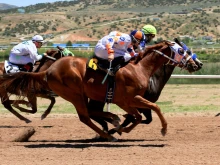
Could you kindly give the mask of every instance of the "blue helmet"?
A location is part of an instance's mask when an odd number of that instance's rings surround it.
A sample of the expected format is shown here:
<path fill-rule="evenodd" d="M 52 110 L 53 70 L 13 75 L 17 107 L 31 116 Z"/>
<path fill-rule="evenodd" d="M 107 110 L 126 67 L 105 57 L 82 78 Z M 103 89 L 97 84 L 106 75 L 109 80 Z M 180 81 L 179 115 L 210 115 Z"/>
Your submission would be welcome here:
<path fill-rule="evenodd" d="M 130 34 L 130 36 L 132 40 L 132 42 L 136 42 L 140 43 L 140 42 L 145 40 L 145 36 L 143 32 L 138 30 L 133 30 Z"/>

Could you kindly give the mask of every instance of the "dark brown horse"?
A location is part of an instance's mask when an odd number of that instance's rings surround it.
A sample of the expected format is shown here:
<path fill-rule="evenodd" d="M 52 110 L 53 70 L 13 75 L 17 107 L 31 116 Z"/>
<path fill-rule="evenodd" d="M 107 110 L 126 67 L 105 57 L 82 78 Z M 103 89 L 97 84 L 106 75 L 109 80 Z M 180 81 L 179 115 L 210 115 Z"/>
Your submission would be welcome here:
<path fill-rule="evenodd" d="M 2 103 L 7 110 L 8 110 L 21 120 L 25 121 L 27 123 L 31 122 L 30 120 L 24 117 L 16 111 L 14 109 L 12 106 L 13 106 L 18 109 L 22 112 L 31 113 L 33 114 L 37 112 L 37 97 L 45 98 L 50 100 L 50 103 L 47 109 L 43 114 L 40 119 L 44 119 L 50 112 L 52 108 L 55 103 L 55 100 L 54 93 L 48 90 L 40 92 L 36 96 L 31 94 L 31 92 L 27 95 L 27 99 L 28 101 L 21 99 L 23 100 L 10 100 L 8 96 L 6 91 L 2 90 L 1 91 L 0 95 Z M 51 49 L 46 52 L 48 56 L 47 56 L 44 58 L 34 66 L 34 72 L 38 72 L 43 71 L 50 67 L 54 62 L 55 61 L 49 58 L 52 57 L 56 59 L 63 57 L 62 50 L 62 48 L 58 47 L 58 49 Z M 0 63 L 0 75 L 1 75 L 5 74 L 4 67 L 4 62 Z M 26 105 L 30 107 L 31 107 L 31 109 L 27 109 L 20 106 L 20 104 Z"/>
<path fill-rule="evenodd" d="M 101 83 L 105 75 L 103 75 L 91 69 L 87 69 L 87 58 L 68 57 L 64 57 L 54 63 L 45 71 L 37 73 L 25 73 L 21 72 L 14 74 L 4 76 L 0 78 L 0 91 L 3 87 L 8 91 L 12 91 L 18 94 L 22 91 L 22 95 L 27 95 L 29 91 L 33 91 L 33 95 L 42 90 L 42 86 L 45 89 L 50 89 L 63 98 L 72 103 L 75 107 L 81 121 L 87 125 L 102 137 L 112 141 L 116 139 L 113 136 L 103 131 L 90 120 L 89 113 L 87 109 L 88 98 L 104 102 L 103 101 L 105 100 L 107 85 L 106 81 L 103 85 Z M 155 104 L 143 98 L 144 93 L 147 89 L 150 76 L 160 67 L 165 63 L 173 63 L 181 67 L 185 67 L 186 64 L 191 66 L 191 68 L 195 71 L 198 67 L 188 54 L 187 54 L 177 61 L 171 61 L 174 56 L 173 50 L 169 47 L 174 45 L 168 41 L 163 41 L 164 42 L 148 47 L 140 58 L 139 62 L 135 63 L 129 63 L 124 67 L 118 70 L 115 77 L 116 86 L 114 96 L 112 102 L 116 104 L 128 113 L 135 117 L 135 121 L 128 127 L 120 128 L 119 132 L 129 132 L 140 123 L 142 118 L 140 114 L 137 110 L 137 108 L 148 108 L 154 110 L 160 118 L 162 126 L 161 134 L 165 135 L 167 131 L 167 123 L 159 107 Z"/>

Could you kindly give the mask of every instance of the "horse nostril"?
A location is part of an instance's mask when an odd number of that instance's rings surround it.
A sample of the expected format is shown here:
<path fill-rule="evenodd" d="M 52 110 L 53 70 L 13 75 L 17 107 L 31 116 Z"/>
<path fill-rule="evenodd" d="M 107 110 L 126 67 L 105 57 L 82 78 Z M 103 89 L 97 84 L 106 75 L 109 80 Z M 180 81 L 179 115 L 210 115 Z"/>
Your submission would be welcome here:
<path fill-rule="evenodd" d="M 197 64 L 196 66 L 195 64 L 193 67 L 194 70 L 197 70 L 198 68 Z"/>

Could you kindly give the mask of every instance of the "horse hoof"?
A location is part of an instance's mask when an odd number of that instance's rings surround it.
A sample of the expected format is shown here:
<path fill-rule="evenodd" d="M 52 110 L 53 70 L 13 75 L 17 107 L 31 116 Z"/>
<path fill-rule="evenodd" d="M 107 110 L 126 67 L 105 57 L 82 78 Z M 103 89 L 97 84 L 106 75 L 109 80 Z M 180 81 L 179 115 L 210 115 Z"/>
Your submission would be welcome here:
<path fill-rule="evenodd" d="M 164 137 L 166 135 L 167 131 L 167 129 L 166 128 L 162 128 L 161 131 L 161 133 Z"/>
<path fill-rule="evenodd" d="M 121 125 L 120 124 L 118 120 L 113 120 L 112 123 L 113 126 L 117 128 Z"/>
<path fill-rule="evenodd" d="M 117 132 L 115 129 L 112 129 L 108 131 L 108 134 L 113 134 Z"/>
<path fill-rule="evenodd" d="M 41 120 L 45 119 L 46 117 L 47 116 L 43 115 L 41 116 Z"/>
<path fill-rule="evenodd" d="M 32 107 L 32 104 L 31 103 L 27 103 L 26 106 L 27 107 Z"/>
<path fill-rule="evenodd" d="M 113 118 L 113 121 L 116 121 L 121 122 L 121 120 L 116 114 Z"/>
<path fill-rule="evenodd" d="M 30 120 L 26 119 L 25 121 L 27 124 L 33 122 Z"/>
<path fill-rule="evenodd" d="M 91 139 L 96 139 L 97 140 L 101 138 L 102 137 L 98 134 L 97 134 Z"/>
<path fill-rule="evenodd" d="M 110 139 L 107 140 L 110 142 L 114 142 L 118 141 L 118 139 L 112 136 Z"/>

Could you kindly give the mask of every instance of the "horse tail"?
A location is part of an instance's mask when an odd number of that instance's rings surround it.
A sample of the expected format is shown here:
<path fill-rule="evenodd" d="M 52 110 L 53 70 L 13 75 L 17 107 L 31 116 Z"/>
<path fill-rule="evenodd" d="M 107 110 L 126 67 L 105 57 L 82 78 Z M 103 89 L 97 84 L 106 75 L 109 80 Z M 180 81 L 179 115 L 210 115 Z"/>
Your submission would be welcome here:
<path fill-rule="evenodd" d="M 46 76 L 46 71 L 44 71 L 42 72 L 35 73 L 31 72 L 21 72 L 10 74 L 5 74 L 1 76 L 0 77 L 0 93 L 3 89 L 3 91 L 7 91 L 10 94 L 15 94 L 18 96 L 28 96 L 26 95 L 31 93 L 36 94 L 46 90 L 50 90 L 48 86 L 45 78 Z"/>

